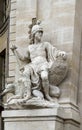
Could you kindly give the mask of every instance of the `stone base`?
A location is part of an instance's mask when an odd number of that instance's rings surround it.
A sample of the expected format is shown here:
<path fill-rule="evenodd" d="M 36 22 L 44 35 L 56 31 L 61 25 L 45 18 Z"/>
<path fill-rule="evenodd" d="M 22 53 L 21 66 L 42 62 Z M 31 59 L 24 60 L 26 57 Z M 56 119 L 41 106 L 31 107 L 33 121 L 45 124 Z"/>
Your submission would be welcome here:
<path fill-rule="evenodd" d="M 65 108 L 59 107 L 54 107 L 56 108 L 45 109 L 47 108 L 43 109 L 39 109 L 23 110 L 12 110 L 6 111 L 6 110 L 2 112 L 2 116 L 4 119 L 4 130 L 79 130 L 79 125 L 80 127 L 79 120 L 78 116 L 78 121 L 76 121 L 70 116 L 72 116 L 68 111 L 69 115 L 67 120 L 67 114 L 64 109 Z"/>

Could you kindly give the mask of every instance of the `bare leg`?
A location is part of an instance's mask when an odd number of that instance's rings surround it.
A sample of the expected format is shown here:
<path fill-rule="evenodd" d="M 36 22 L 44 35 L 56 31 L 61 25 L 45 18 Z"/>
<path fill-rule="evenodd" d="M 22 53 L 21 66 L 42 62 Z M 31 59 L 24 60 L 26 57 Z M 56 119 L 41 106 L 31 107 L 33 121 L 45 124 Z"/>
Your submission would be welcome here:
<path fill-rule="evenodd" d="M 47 100 L 52 101 L 54 100 L 50 97 L 49 92 L 49 85 L 48 76 L 48 72 L 46 71 L 42 71 L 41 74 L 42 84 L 44 93 Z"/>

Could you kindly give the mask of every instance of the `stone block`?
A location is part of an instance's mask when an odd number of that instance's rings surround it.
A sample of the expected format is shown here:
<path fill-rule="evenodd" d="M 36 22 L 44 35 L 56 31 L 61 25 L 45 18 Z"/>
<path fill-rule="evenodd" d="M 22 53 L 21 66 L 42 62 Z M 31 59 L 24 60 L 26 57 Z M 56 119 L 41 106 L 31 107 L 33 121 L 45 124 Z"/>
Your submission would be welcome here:
<path fill-rule="evenodd" d="M 26 110 L 10 110 L 4 111 L 2 112 L 2 116 L 4 119 L 4 130 L 15 130 L 13 129 L 20 130 L 39 130 L 37 129 L 42 130 L 79 130 L 79 123 L 77 123 L 71 120 L 71 114 L 69 114 L 69 118 L 68 120 L 64 118 L 68 118 L 66 116 L 66 114 L 63 108 L 61 107 L 56 107 L 51 109 L 52 108 L 46 109 L 48 108 L 42 109 L 34 109 L 28 110 L 30 109 Z M 71 125 L 71 121 L 73 122 Z"/>
<path fill-rule="evenodd" d="M 11 10 L 12 10 L 16 9 L 16 2 L 13 2 L 11 6 Z"/>
<path fill-rule="evenodd" d="M 5 129 L 3 130 L 13 130 L 15 129 L 20 130 L 18 129 L 23 130 L 39 130 L 37 129 L 42 130 L 63 130 L 63 120 L 61 119 L 62 111 L 60 114 L 60 110 L 57 108 L 53 109 L 46 109 L 30 110 L 20 110 L 8 111 L 4 111 L 2 114 L 2 115 L 4 119 Z M 59 117 L 57 116 L 58 114 L 59 116 Z"/>
<path fill-rule="evenodd" d="M 12 10 L 10 13 L 10 17 L 15 17 L 16 15 L 16 9 Z"/>

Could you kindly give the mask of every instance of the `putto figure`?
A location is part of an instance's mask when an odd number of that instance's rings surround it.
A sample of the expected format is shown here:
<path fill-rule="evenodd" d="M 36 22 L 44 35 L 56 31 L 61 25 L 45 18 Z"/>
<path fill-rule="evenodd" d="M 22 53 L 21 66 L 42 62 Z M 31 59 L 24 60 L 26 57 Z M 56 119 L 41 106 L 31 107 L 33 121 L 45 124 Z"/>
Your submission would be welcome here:
<path fill-rule="evenodd" d="M 51 88 L 53 92 L 53 89 L 51 85 L 51 82 L 54 83 L 56 80 L 56 82 L 53 87 L 54 87 L 61 82 L 64 78 L 66 74 L 67 70 L 67 66 L 63 66 L 62 62 L 58 62 L 61 61 L 66 61 L 67 57 L 67 56 L 66 52 L 58 50 L 58 49 L 54 47 L 48 42 L 43 42 L 41 41 L 43 34 L 43 27 L 42 29 L 41 24 L 39 21 L 33 25 L 31 25 L 30 30 L 30 34 L 31 44 L 27 46 L 26 51 L 26 55 L 21 54 L 18 50 L 18 48 L 14 45 L 11 47 L 12 51 L 16 54 L 19 59 L 23 61 L 25 60 L 29 60 L 29 63 L 24 66 L 21 70 L 22 70 L 22 75 L 20 79 L 19 77 L 19 82 L 24 84 L 24 91 L 21 102 L 22 101 L 27 101 L 32 98 L 33 93 L 36 96 L 40 96 L 40 98 L 43 98 L 51 102 L 53 101 L 52 97 L 50 97 L 54 95 L 55 94 L 50 95 Z M 56 60 L 59 58 L 61 60 Z M 53 76 L 49 76 L 53 74 Z M 59 75 L 57 78 L 57 74 Z M 58 79 L 59 77 L 60 75 L 60 79 Z M 51 79 L 52 81 L 50 81 Z M 53 93 L 52 91 L 51 93 Z M 62 66 L 64 67 L 61 67 Z"/>

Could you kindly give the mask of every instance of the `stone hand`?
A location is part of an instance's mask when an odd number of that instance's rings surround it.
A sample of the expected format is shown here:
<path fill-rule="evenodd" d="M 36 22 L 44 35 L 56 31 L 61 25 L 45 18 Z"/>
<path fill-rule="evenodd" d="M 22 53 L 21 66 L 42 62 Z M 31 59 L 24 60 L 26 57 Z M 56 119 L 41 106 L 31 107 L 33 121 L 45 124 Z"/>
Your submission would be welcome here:
<path fill-rule="evenodd" d="M 59 52 L 58 56 L 62 57 L 65 61 L 67 58 L 67 53 L 63 51 L 62 51 L 60 52 Z"/>

